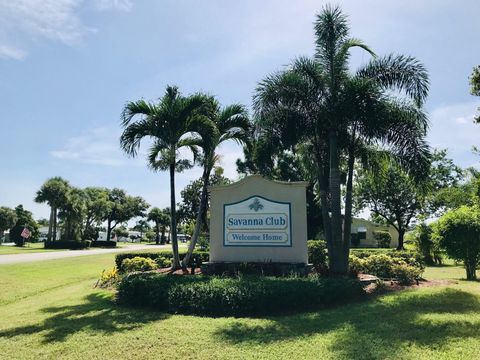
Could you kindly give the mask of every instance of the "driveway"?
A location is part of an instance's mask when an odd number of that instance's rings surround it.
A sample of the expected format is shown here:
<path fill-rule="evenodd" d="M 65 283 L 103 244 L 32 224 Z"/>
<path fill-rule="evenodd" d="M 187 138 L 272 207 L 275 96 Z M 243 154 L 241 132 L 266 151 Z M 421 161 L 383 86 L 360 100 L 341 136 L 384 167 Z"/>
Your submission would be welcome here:
<path fill-rule="evenodd" d="M 18 254 L 0 255 L 0 265 L 23 263 L 30 262 L 50 260 L 59 259 L 82 256 L 106 254 L 113 253 L 126 252 L 138 250 L 171 249 L 171 245 L 132 245 L 124 247 L 111 249 L 100 249 L 78 250 L 71 250 L 52 252 L 41 252 L 25 254 Z"/>

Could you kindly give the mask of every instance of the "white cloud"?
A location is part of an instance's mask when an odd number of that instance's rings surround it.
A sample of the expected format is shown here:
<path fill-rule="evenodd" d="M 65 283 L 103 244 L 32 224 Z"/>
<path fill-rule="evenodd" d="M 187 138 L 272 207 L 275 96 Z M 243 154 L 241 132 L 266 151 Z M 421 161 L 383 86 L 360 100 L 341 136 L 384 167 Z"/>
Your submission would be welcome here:
<path fill-rule="evenodd" d="M 63 42 L 67 44 L 72 44 L 76 42 L 86 33 L 91 29 L 82 24 L 76 13 L 81 3 L 81 0 L 18 0 L 16 1 L 4 1 L 0 2 L 0 14 L 2 22 L 7 29 L 14 33 L 18 32 L 30 35 L 35 38 L 42 37 Z"/>
<path fill-rule="evenodd" d="M 469 116 L 471 117 L 457 117 L 455 120 L 456 123 L 459 124 L 467 124 L 473 121 L 473 115 Z"/>
<path fill-rule="evenodd" d="M 5 45 L 0 45 L 0 58 L 7 59 L 21 60 L 25 58 L 26 54 L 26 52 L 20 49 L 13 47 L 12 47 Z"/>
<path fill-rule="evenodd" d="M 122 152 L 119 145 L 120 130 L 106 127 L 101 127 L 90 130 L 80 136 L 70 137 L 62 149 L 51 151 L 50 154 L 55 158 L 62 160 L 77 161 L 82 163 L 112 166 L 121 166 L 126 164 L 126 156 Z"/>
<path fill-rule="evenodd" d="M 96 0 L 95 5 L 97 9 L 102 11 L 109 10 L 130 11 L 133 5 L 131 1 L 129 0 Z"/>
<path fill-rule="evenodd" d="M 241 146 L 237 144 L 231 142 L 229 143 L 223 144 L 218 148 L 217 152 L 220 156 L 218 165 L 224 169 L 224 176 L 230 179 L 235 180 L 239 179 L 239 174 L 237 173 L 236 160 L 240 158 L 243 160 L 244 159 L 243 150 Z"/>
<path fill-rule="evenodd" d="M 85 0 L 0 0 L 0 57 L 8 57 L 14 59 L 23 59 L 27 53 L 26 49 L 32 40 L 37 41 L 44 39 L 61 42 L 67 45 L 72 45 L 80 43 L 85 35 L 96 32 L 96 29 L 83 23 L 79 15 L 80 11 L 85 4 Z M 129 11 L 133 4 L 128 0 L 94 0 L 93 7 L 98 10 L 112 10 Z M 7 46 L 6 42 L 11 43 L 15 42 L 15 47 Z"/>
<path fill-rule="evenodd" d="M 442 106 L 435 109 L 430 113 L 431 127 L 428 136 L 428 140 L 433 147 L 442 148 L 447 148 L 451 157 L 461 166 L 470 166 L 473 161 L 474 157 L 471 152 L 472 146 L 480 146 L 480 125 L 473 123 L 474 113 L 480 105 L 480 101 L 469 102 Z"/>

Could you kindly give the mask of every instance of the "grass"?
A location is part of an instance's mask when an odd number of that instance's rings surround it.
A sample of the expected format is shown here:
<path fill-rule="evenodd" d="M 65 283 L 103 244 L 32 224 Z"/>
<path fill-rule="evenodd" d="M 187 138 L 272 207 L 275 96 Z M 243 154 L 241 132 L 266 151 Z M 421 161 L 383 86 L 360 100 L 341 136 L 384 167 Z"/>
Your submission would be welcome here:
<path fill-rule="evenodd" d="M 44 249 L 44 245 L 43 242 L 39 242 L 41 243 L 27 243 L 24 247 L 20 247 L 7 245 L 0 245 L 0 255 L 15 254 L 24 254 L 28 253 L 43 252 L 60 251 L 62 250 L 54 249 Z"/>
<path fill-rule="evenodd" d="M 12 246 L 8 245 L 0 245 L 0 255 L 19 254 L 36 253 L 41 252 L 64 251 L 71 251 L 68 249 L 44 249 L 44 245 L 42 241 L 41 243 L 27 243 L 27 245 L 23 247 Z M 148 243 L 144 242 L 140 243 L 135 243 L 119 242 L 117 245 L 118 248 L 122 248 L 129 247 L 137 245 L 155 245 L 155 243 Z M 186 248 L 186 244 L 180 243 L 179 246 L 180 249 Z M 170 245 L 165 245 L 165 249 L 171 249 Z M 98 248 L 90 248 L 93 249 L 100 249 Z"/>
<path fill-rule="evenodd" d="M 207 318 L 191 316 L 166 315 L 161 313 L 115 306 L 112 292 L 92 288 L 102 269 L 113 266 L 114 254 L 108 254 L 42 262 L 0 266 L 0 359 L 44 359 L 48 358 L 75 359 L 169 359 L 174 358 L 197 359 L 394 359 L 480 359 L 480 284 L 458 280 L 465 276 L 461 267 L 452 266 L 427 268 L 428 278 L 457 278 L 457 283 L 436 287 L 418 289 L 388 294 L 369 301 L 306 314 L 255 319 L 243 318 Z"/>

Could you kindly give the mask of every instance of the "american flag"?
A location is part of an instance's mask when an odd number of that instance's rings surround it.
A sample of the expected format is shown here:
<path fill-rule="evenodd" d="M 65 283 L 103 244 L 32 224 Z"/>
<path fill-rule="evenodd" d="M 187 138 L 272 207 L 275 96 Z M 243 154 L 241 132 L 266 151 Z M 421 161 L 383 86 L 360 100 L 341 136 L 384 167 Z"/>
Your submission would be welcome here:
<path fill-rule="evenodd" d="M 31 235 L 31 232 L 25 227 L 22 232 L 21 235 L 21 237 L 26 238 L 24 239 L 28 239 Z"/>

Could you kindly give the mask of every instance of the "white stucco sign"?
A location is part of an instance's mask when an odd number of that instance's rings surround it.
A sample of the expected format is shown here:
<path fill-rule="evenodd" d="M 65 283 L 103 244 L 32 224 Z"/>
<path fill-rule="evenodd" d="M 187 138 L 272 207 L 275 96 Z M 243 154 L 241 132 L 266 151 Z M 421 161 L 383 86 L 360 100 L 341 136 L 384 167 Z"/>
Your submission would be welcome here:
<path fill-rule="evenodd" d="M 274 201 L 258 195 L 255 195 L 241 201 L 232 203 L 224 204 L 224 210 L 223 215 L 224 225 L 223 240 L 224 246 L 252 246 L 275 247 L 287 247 L 292 246 L 291 227 L 291 203 L 287 202 Z"/>
<path fill-rule="evenodd" d="M 283 182 L 267 180 L 258 175 L 252 175 L 232 184 L 210 187 L 210 264 L 251 262 L 262 263 L 266 262 L 283 263 L 307 264 L 308 260 L 307 247 L 306 194 L 307 182 Z"/>

